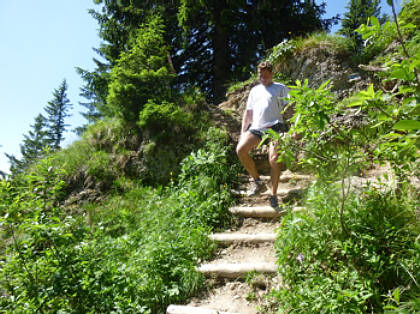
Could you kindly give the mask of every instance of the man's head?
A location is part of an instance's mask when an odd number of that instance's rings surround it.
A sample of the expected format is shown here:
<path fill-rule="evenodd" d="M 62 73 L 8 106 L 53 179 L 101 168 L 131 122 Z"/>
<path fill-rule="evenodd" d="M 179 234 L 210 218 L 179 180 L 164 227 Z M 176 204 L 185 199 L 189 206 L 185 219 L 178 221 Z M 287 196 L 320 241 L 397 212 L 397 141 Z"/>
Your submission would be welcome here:
<path fill-rule="evenodd" d="M 258 64 L 258 78 L 261 84 L 265 85 L 263 86 L 268 86 L 272 84 L 273 81 L 272 80 L 273 73 L 272 72 L 273 67 L 271 63 L 267 61 L 265 61 Z"/>

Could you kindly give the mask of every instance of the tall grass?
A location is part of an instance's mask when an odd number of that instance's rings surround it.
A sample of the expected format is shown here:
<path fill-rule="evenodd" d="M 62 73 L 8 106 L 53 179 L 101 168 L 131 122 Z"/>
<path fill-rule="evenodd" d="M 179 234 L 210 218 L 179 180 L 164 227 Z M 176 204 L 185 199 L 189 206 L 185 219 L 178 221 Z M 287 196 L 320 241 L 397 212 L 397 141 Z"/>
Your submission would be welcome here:
<path fill-rule="evenodd" d="M 5 242 L 0 271 L 0 306 L 5 313 L 29 312 L 122 313 L 164 313 L 168 304 L 175 302 L 181 302 L 200 288 L 204 278 L 194 270 L 198 263 L 211 255 L 214 247 L 207 236 L 210 231 L 228 224 L 231 219 L 227 209 L 232 200 L 230 189 L 233 180 L 236 176 L 237 168 L 230 158 L 226 134 L 211 127 L 206 135 L 207 143 L 199 150 L 190 154 L 181 164 L 181 174 L 165 187 L 147 187 L 138 182 L 120 180 L 124 193 L 111 195 L 101 203 L 89 203 L 82 206 L 77 212 L 58 207 L 58 203 L 53 201 L 53 196 L 63 188 L 64 183 L 51 165 L 51 160 L 44 160 L 37 173 L 25 178 L 26 185 L 14 186 L 2 180 L 0 185 L 1 235 Z M 48 198 L 38 197 L 41 190 L 49 194 Z"/>

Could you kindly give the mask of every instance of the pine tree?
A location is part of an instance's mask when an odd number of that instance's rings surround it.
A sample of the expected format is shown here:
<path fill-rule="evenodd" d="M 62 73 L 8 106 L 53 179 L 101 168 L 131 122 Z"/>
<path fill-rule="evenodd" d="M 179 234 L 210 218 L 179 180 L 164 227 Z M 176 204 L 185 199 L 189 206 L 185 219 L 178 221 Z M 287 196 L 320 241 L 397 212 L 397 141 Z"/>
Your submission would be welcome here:
<path fill-rule="evenodd" d="M 101 112 L 106 106 L 111 78 L 110 73 L 123 53 L 128 53 L 135 42 L 139 25 L 145 24 L 151 16 L 161 15 L 166 29 L 163 35 L 164 45 L 168 47 L 166 53 L 171 72 L 176 72 L 177 76 L 173 83 L 175 87 L 184 90 L 192 86 L 199 86 L 208 96 L 208 100 L 216 103 L 224 96 L 227 84 L 234 79 L 243 80 L 249 78 L 249 73 L 255 70 L 255 64 L 265 55 L 266 51 L 284 39 L 319 30 L 328 30 L 335 18 L 324 20 L 320 17 L 325 11 L 325 2 L 317 3 L 313 0 L 287 0 L 283 1 L 269 0 L 260 1 L 220 0 L 199 1 L 185 0 L 126 1 L 96 0 L 95 2 L 101 5 L 101 10 L 90 12 L 100 25 L 99 37 L 104 40 L 96 51 L 102 57 L 102 61 L 94 60 L 97 66 L 94 72 L 82 70 L 85 83 L 84 91 L 87 100 Z"/>
<path fill-rule="evenodd" d="M 40 113 L 35 119 L 35 123 L 31 126 L 33 130 L 29 130 L 28 135 L 24 135 L 23 145 L 21 145 L 21 152 L 24 160 L 31 162 L 31 161 L 41 157 L 43 153 L 44 148 L 49 145 L 49 141 L 47 137 L 47 129 L 46 131 L 47 123 L 46 118 Z"/>
<path fill-rule="evenodd" d="M 6 174 L 6 173 L 0 170 L 0 177 L 1 179 L 5 179 L 7 175 Z M 3 146 L 1 145 L 0 145 L 1 148 Z"/>
<path fill-rule="evenodd" d="M 97 86 L 97 83 L 102 82 L 98 77 L 98 73 L 94 72 L 90 72 L 79 67 L 75 69 L 85 82 L 85 85 L 80 88 L 79 96 L 80 96 L 86 99 L 86 102 L 79 102 L 79 104 L 87 109 L 87 112 L 79 112 L 87 121 L 88 123 L 84 125 L 78 127 L 74 129 L 75 133 L 80 136 L 87 129 L 87 125 L 91 124 L 95 122 L 103 116 L 102 114 L 104 106 L 106 102 L 106 96 L 101 97 L 100 95 L 106 95 L 105 88 L 107 91 L 107 84 L 102 84 L 105 85 L 101 88 L 103 92 L 99 93 L 93 91 L 99 91 L 99 86 Z M 107 81 L 103 81 L 105 83 Z"/>
<path fill-rule="evenodd" d="M 68 87 L 65 78 L 60 85 L 59 88 L 54 90 L 53 95 L 54 98 L 49 102 L 45 108 L 47 115 L 47 136 L 49 140 L 49 144 L 54 151 L 60 149 L 60 145 L 64 139 L 64 133 L 69 125 L 65 123 L 65 118 L 71 116 L 68 112 L 72 107 L 72 105 L 67 97 L 67 91 Z"/>
<path fill-rule="evenodd" d="M 53 94 L 54 98 L 47 105 L 44 109 L 48 115 L 47 118 L 40 114 L 36 117 L 33 125 L 30 125 L 31 129 L 24 137 L 23 144 L 20 145 L 21 159 L 16 158 L 14 155 L 5 154 L 10 163 L 10 170 L 13 175 L 23 172 L 26 169 L 37 160 L 44 157 L 44 150 L 46 147 L 50 147 L 55 150 L 59 149 L 60 145 L 64 138 L 63 134 L 68 126 L 65 122 L 65 118 L 70 116 L 67 111 L 72 107 L 67 97 L 67 85 L 66 80 L 63 80 L 58 89 L 54 90 Z"/>
<path fill-rule="evenodd" d="M 186 49 L 184 54 L 189 56 L 186 63 L 185 79 L 192 82 L 204 74 L 203 79 L 198 81 L 199 85 L 211 96 L 210 100 L 217 102 L 224 97 L 227 82 L 236 79 L 242 80 L 249 77 L 249 72 L 255 70 L 255 64 L 265 55 L 267 50 L 283 40 L 315 31 L 326 30 L 334 20 L 321 20 L 321 16 L 325 11 L 325 3 L 317 4 L 312 0 L 285 0 L 281 1 L 271 0 L 262 1 L 218 0 L 205 1 L 181 0 L 179 22 L 187 31 L 184 41 L 185 47 L 193 49 Z"/>
<path fill-rule="evenodd" d="M 127 52 L 122 53 L 117 65 L 112 69 L 110 78 L 109 91 L 105 113 L 109 116 L 120 116 L 126 121 L 134 123 L 139 119 L 139 113 L 147 102 L 151 100 L 158 102 L 171 99 L 173 88 L 171 82 L 175 76 L 170 71 L 166 53 L 167 49 L 163 36 L 164 32 L 164 26 L 161 18 L 159 15 L 152 17 L 149 22 L 141 26 L 132 48 Z"/>
<path fill-rule="evenodd" d="M 19 161 L 14 155 L 5 154 L 9 161 L 11 165 L 10 170 L 12 174 L 16 174 L 22 172 L 30 166 L 34 162 L 38 159 L 43 157 L 44 149 L 48 146 L 50 142 L 47 136 L 47 122 L 45 117 L 40 113 L 35 119 L 35 123 L 29 127 L 33 128 L 24 137 L 23 144 L 20 145 L 20 150 L 22 157 Z"/>
<path fill-rule="evenodd" d="M 355 46 L 355 50 L 360 50 L 363 44 L 361 36 L 354 31 L 362 24 L 366 24 L 369 17 L 372 16 L 379 17 L 380 13 L 379 0 L 351 0 L 347 8 L 348 11 L 344 14 L 344 18 L 342 20 L 342 25 L 339 33 L 353 40 Z"/>

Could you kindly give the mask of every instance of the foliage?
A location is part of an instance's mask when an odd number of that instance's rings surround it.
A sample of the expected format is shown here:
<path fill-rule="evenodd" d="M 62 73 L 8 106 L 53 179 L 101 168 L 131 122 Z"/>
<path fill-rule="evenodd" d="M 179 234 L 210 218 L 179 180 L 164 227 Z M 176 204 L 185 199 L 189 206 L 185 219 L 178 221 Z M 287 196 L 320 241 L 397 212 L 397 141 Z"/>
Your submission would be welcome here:
<path fill-rule="evenodd" d="M 245 81 L 235 82 L 231 83 L 228 88 L 227 91 L 227 93 L 233 93 L 238 90 L 240 90 L 245 86 L 247 86 L 253 83 L 257 80 L 257 76 L 256 73 L 252 73 L 249 79 Z"/>
<path fill-rule="evenodd" d="M 224 132 L 211 128 L 205 138 L 208 142 L 199 153 L 193 154 L 182 162 L 182 176 L 165 188 L 153 188 L 134 184 L 121 195 L 115 195 L 101 204 L 85 204 L 82 208 L 83 216 L 76 215 L 59 207 L 57 201 L 65 184 L 58 179 L 62 176 L 59 170 L 52 168 L 50 159 L 43 160 L 41 169 L 19 182 L 0 181 L 0 205 L 2 248 L 0 286 L 2 294 L 0 305 L 4 312 L 115 312 L 164 313 L 168 304 L 175 302 L 181 302 L 199 288 L 204 279 L 193 268 L 204 258 L 208 258 L 214 248 L 207 236 L 212 228 L 225 225 L 229 220 L 227 208 L 232 201 L 230 194 L 230 183 L 237 170 L 228 159 L 226 141 L 228 137 Z"/>
<path fill-rule="evenodd" d="M 359 34 L 355 30 L 361 25 L 367 23 L 368 19 L 373 16 L 377 18 L 380 16 L 379 0 L 371 0 L 367 1 L 357 0 L 351 0 L 347 8 L 348 11 L 344 14 L 344 18 L 342 19 L 341 28 L 339 31 L 339 33 L 351 39 L 353 43 L 353 51 L 357 52 L 361 50 L 363 42 Z"/>
<path fill-rule="evenodd" d="M 79 104 L 87 109 L 87 112 L 80 112 L 81 115 L 87 120 L 87 124 L 80 126 L 76 127 L 74 131 L 80 136 L 85 131 L 88 124 L 92 124 L 104 116 L 100 113 L 103 112 L 106 100 L 106 96 L 108 91 L 107 82 L 109 78 L 109 73 L 102 73 L 90 72 L 79 67 L 76 67 L 76 71 L 81 77 L 85 85 L 80 88 L 80 92 L 79 96 L 83 97 L 86 100 L 83 102 L 79 102 Z"/>
<path fill-rule="evenodd" d="M 103 150 L 109 152 L 118 152 L 127 149 L 135 149 L 139 144 L 139 137 L 137 129 L 132 129 L 121 119 L 114 118 L 112 119 L 106 119 L 98 121 L 94 124 L 89 126 L 83 135 L 82 139 L 86 141 L 91 147 L 97 150 Z"/>
<path fill-rule="evenodd" d="M 399 176 L 403 177 L 403 169 L 409 173 L 415 168 L 415 162 L 418 157 L 418 109 L 419 103 L 417 70 L 418 64 L 418 58 L 417 54 L 411 58 L 399 61 L 393 59 L 388 61 L 389 70 L 383 74 L 384 83 L 393 80 L 399 80 L 401 85 L 400 89 L 387 92 L 375 91 L 373 84 L 365 91 L 360 91 L 336 106 L 334 97 L 329 91 L 329 86 L 327 81 L 317 89 L 310 89 L 307 81 L 290 87 L 290 105 L 295 105 L 295 114 L 291 120 L 293 124 L 289 134 L 298 133 L 302 138 L 301 144 L 293 141 L 289 136 L 279 140 L 285 148 L 281 150 L 281 159 L 289 164 L 294 161 L 297 151 L 305 151 L 306 157 L 300 162 L 315 168 L 321 178 L 326 174 L 332 178 L 342 178 L 353 171 L 355 166 L 364 167 L 360 164 L 366 160 L 366 154 L 391 161 L 394 169 Z M 380 25 L 377 20 L 371 28 L 361 27 L 366 30 L 363 36 L 376 36 L 374 31 L 380 31 Z M 368 141 L 372 142 L 369 147 L 365 145 Z"/>
<path fill-rule="evenodd" d="M 316 48 L 322 48 L 335 55 L 341 56 L 343 58 L 348 58 L 351 54 L 351 44 L 348 39 L 340 36 L 323 33 L 314 33 L 304 37 L 300 36 L 289 40 L 284 40 L 272 48 L 268 57 L 268 60 L 274 64 L 279 64 L 286 61 L 291 55 L 298 55 L 309 49 Z"/>
<path fill-rule="evenodd" d="M 413 312 L 419 311 L 418 300 L 420 293 L 419 235 L 420 227 L 416 213 L 418 193 L 411 184 L 411 176 L 418 176 L 419 141 L 419 57 L 417 51 L 410 56 L 405 48 L 405 40 L 417 40 L 414 34 L 410 37 L 403 37 L 413 26 L 387 22 L 382 26 L 373 16 L 371 26 L 362 25 L 359 30 L 365 39 L 389 41 L 380 35 L 385 30 L 401 42 L 401 48 L 385 58 L 386 70 L 378 75 L 382 80 L 380 89 L 372 85 L 366 90 L 360 91 L 338 103 L 334 95 L 330 93 L 328 81 L 317 89 L 309 88 L 307 80 L 290 87 L 290 106 L 294 106 L 295 114 L 291 120 L 292 126 L 288 136 L 282 137 L 270 134 L 280 142 L 280 159 L 294 164 L 299 153 L 301 165 L 310 167 L 317 174 L 318 183 L 309 190 L 306 204 L 307 212 L 288 216 L 279 230 L 277 245 L 280 273 L 286 286 L 273 293 L 279 307 L 286 312 L 297 310 L 305 312 L 381 312 L 385 310 Z M 370 162 L 390 162 L 397 183 L 391 189 L 367 187 L 358 194 L 353 193 L 349 176 L 360 171 Z M 292 140 L 293 134 L 299 134 L 300 141 Z"/>
<path fill-rule="evenodd" d="M 317 4 L 310 0 L 300 1 L 291 0 L 283 3 L 272 1 L 261 3 L 257 1 L 215 1 L 211 2 L 195 1 L 119 1 L 97 0 L 98 9 L 89 11 L 98 22 L 99 28 L 99 36 L 102 40 L 100 46 L 95 50 L 102 59 L 94 59 L 96 66 L 95 71 L 77 70 L 85 82 L 82 92 L 87 101 L 83 104 L 90 111 L 85 115 L 89 119 L 96 119 L 98 111 L 103 113 L 109 99 L 110 74 L 123 54 L 127 54 L 136 45 L 133 39 L 138 36 L 139 25 L 144 25 L 155 16 L 161 16 L 166 31 L 163 35 L 163 43 L 159 42 L 160 47 L 167 47 L 165 53 L 171 73 L 177 74 L 172 87 L 180 91 L 197 86 L 206 93 L 206 98 L 214 103 L 224 98 L 227 82 L 246 79 L 255 68 L 255 64 L 267 50 L 280 40 L 316 30 L 327 30 L 333 22 L 337 23 L 337 17 L 330 19 L 321 19 L 321 15 L 325 12 L 325 3 Z M 124 85 L 133 83 L 124 81 Z"/>
<path fill-rule="evenodd" d="M 190 133 L 194 128 L 196 121 L 194 121 L 192 114 L 181 109 L 182 108 L 172 103 L 169 103 L 165 101 L 160 104 L 157 104 L 152 101 L 148 101 L 139 115 L 138 124 L 140 128 L 149 130 L 152 132 L 159 132 L 161 136 L 170 137 L 170 133 L 174 132 L 179 133 L 185 132 Z"/>
<path fill-rule="evenodd" d="M 156 102 L 152 100 L 148 101 L 140 113 L 137 127 L 117 118 L 100 120 L 86 128 L 81 140 L 75 142 L 61 152 L 54 153 L 53 162 L 55 166 L 63 167 L 70 175 L 65 179 L 68 184 L 67 191 L 79 190 L 83 188 L 99 187 L 99 192 L 105 192 L 114 186 L 114 182 L 125 176 L 132 179 L 137 179 L 151 185 L 166 184 L 170 178 L 179 174 L 181 160 L 201 143 L 200 135 L 201 129 L 207 127 L 207 116 L 202 110 L 205 104 L 201 95 L 195 91 L 186 91 L 176 99 L 180 105 L 170 102 Z"/>
<path fill-rule="evenodd" d="M 209 2 L 184 0 L 180 2 L 178 17 L 184 31 L 184 44 L 187 50 L 199 51 L 198 55 L 194 56 L 195 62 L 187 63 L 188 72 L 183 75 L 190 81 L 199 77 L 200 85 L 212 98 L 214 102 L 220 101 L 224 96 L 226 82 L 236 79 L 245 80 L 255 68 L 255 64 L 265 52 L 281 40 L 304 34 L 316 30 L 327 30 L 334 19 L 325 21 L 320 18 L 325 9 L 325 3 L 316 4 L 312 1 L 284 1 L 280 3 L 273 1 L 266 1 L 262 3 L 252 1 L 245 3 L 241 1 L 217 1 Z M 206 48 L 210 37 L 211 52 Z M 204 73 L 197 73 L 197 71 L 204 71 Z"/>
<path fill-rule="evenodd" d="M 406 0 L 404 4 L 404 7 L 402 11 L 399 16 L 402 25 L 406 25 L 411 24 L 416 25 L 418 29 L 420 22 L 420 4 L 419 0 Z M 413 33 L 415 32 L 413 29 Z"/>
<path fill-rule="evenodd" d="M 204 93 L 202 93 L 198 87 L 192 87 L 190 88 L 186 88 L 181 94 L 181 102 L 184 109 L 191 112 L 199 112 L 200 114 L 204 114 L 203 109 L 205 109 L 207 104 Z"/>
<path fill-rule="evenodd" d="M 349 231 L 349 237 L 342 237 L 339 214 L 339 186 L 323 185 L 315 185 L 310 188 L 306 206 L 312 210 L 301 214 L 290 214 L 284 219 L 276 241 L 276 248 L 279 264 L 279 271 L 285 286 L 272 293 L 277 300 L 278 306 L 283 312 L 292 312 L 297 309 L 301 312 L 332 313 L 351 313 L 382 312 L 390 296 L 400 291 L 398 302 L 406 301 L 420 292 L 419 285 L 420 264 L 419 260 L 420 246 L 416 237 L 420 231 L 420 226 L 414 214 L 415 202 L 406 195 L 399 197 L 389 191 L 384 193 L 374 189 L 366 190 L 363 194 L 352 196 L 347 208 L 347 224 Z"/>
<path fill-rule="evenodd" d="M 120 120 L 116 119 L 110 120 L 102 120 L 88 127 L 81 140 L 76 141 L 64 149 L 50 154 L 50 161 L 53 167 L 63 169 L 67 175 L 61 177 L 66 183 L 65 191 L 67 195 L 86 188 L 92 188 L 96 186 L 99 192 L 107 192 L 113 185 L 115 180 L 125 175 L 132 175 L 127 167 L 123 166 L 129 158 L 128 153 L 130 150 L 138 147 L 139 138 L 135 132 L 129 128 Z"/>
<path fill-rule="evenodd" d="M 37 161 L 46 155 L 46 148 L 50 151 L 60 149 L 60 145 L 64 139 L 63 135 L 68 125 L 65 123 L 65 119 L 71 115 L 67 112 L 72 108 L 72 105 L 67 97 L 67 85 L 66 80 L 63 80 L 58 89 L 53 90 L 53 94 L 54 98 L 47 105 L 44 109 L 48 115 L 45 118 L 41 113 L 35 119 L 35 121 L 27 135 L 24 135 L 24 139 L 23 144 L 20 144 L 21 159 L 16 158 L 15 156 L 6 154 L 7 159 L 8 158 L 11 165 L 10 169 L 13 175 L 18 175 L 26 170 Z"/>
<path fill-rule="evenodd" d="M 111 73 L 107 103 L 104 114 L 110 117 L 119 116 L 129 123 L 135 123 L 141 110 L 149 100 L 160 101 L 170 101 L 172 96 L 171 87 L 171 81 L 174 75 L 169 72 L 166 52 L 168 48 L 165 45 L 164 36 L 164 28 L 162 20 L 159 16 L 155 16 L 140 28 L 136 37 L 132 48 L 127 52 L 122 53 Z"/>
<path fill-rule="evenodd" d="M 45 118 L 41 113 L 35 119 L 34 125 L 31 125 L 32 130 L 29 131 L 27 135 L 24 135 L 24 139 L 23 144 L 20 145 L 20 151 L 23 157 L 19 160 L 13 155 L 6 154 L 7 159 L 8 158 L 11 165 L 10 168 L 11 173 L 16 174 L 20 173 L 29 167 L 33 162 L 42 157 L 44 153 L 44 149 L 48 144 L 47 133 L 46 129 L 47 125 L 47 122 Z"/>
<path fill-rule="evenodd" d="M 72 107 L 72 105 L 67 97 L 67 92 L 68 86 L 65 78 L 60 85 L 59 88 L 54 90 L 53 94 L 54 98 L 49 102 L 45 108 L 47 115 L 48 129 L 47 127 L 48 140 L 52 149 L 56 150 L 60 149 L 60 145 L 64 139 L 63 135 L 69 125 L 65 123 L 65 118 L 72 116 L 68 112 Z"/>
<path fill-rule="evenodd" d="M 363 24 L 356 30 L 358 33 L 366 43 L 366 47 L 362 51 L 362 60 L 365 62 L 371 61 L 373 57 L 378 55 L 395 40 L 397 35 L 395 25 L 392 21 L 387 21 L 381 25 L 380 20 L 375 17 L 369 17 L 367 24 Z"/>
<path fill-rule="evenodd" d="M 410 172 L 411 167 L 418 157 L 418 149 L 420 145 L 419 134 L 420 124 L 418 121 L 419 115 L 420 89 L 419 91 L 420 81 L 419 77 L 420 61 L 420 55 L 418 51 L 412 56 L 408 55 L 403 38 L 399 37 L 399 39 L 402 44 L 402 54 L 405 54 L 406 59 L 400 60 L 391 59 L 387 60 L 385 64 L 389 67 L 387 71 L 382 74 L 382 78 L 385 83 L 395 79 L 401 86 L 397 91 L 393 91 L 384 94 L 380 91 L 375 93 L 372 88 L 370 93 L 366 94 L 360 94 L 360 102 L 356 102 L 354 105 L 360 105 L 362 109 L 367 110 L 374 109 L 376 113 L 376 124 L 373 126 L 377 128 L 383 125 L 391 125 L 392 131 L 387 134 L 383 134 L 380 138 L 378 153 L 391 161 L 397 174 L 401 176 L 407 171 Z M 374 19 L 371 27 L 362 26 L 359 30 L 364 38 L 376 38 L 382 30 L 378 23 Z M 387 26 L 394 29 L 392 33 L 402 36 L 403 32 L 417 27 L 412 24 L 403 25 L 400 27 L 395 23 Z M 395 102 L 387 105 L 390 100 Z M 413 41 L 418 40 L 414 36 Z M 397 102 L 401 97 L 403 97 L 401 101 Z"/>

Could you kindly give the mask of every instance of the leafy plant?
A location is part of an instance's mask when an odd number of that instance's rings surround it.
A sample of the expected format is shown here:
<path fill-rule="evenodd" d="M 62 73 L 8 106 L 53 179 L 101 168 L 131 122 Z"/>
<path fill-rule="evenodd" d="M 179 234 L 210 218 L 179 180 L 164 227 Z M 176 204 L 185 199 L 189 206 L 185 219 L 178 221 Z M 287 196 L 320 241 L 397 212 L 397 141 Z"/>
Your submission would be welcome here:
<path fill-rule="evenodd" d="M 386 296 L 399 288 L 405 291 L 404 299 L 419 292 L 418 277 L 420 266 L 418 258 L 419 247 L 416 241 L 420 226 L 414 215 L 413 207 L 415 203 L 411 200 L 405 201 L 391 192 L 383 193 L 373 188 L 358 196 L 352 195 L 346 209 L 348 216 L 347 224 L 350 237 L 342 237 L 339 214 L 339 187 L 316 185 L 311 187 L 306 205 L 311 211 L 300 214 L 291 214 L 284 218 L 276 242 L 276 249 L 279 265 L 279 272 L 284 281 L 284 287 L 272 293 L 278 303 L 278 307 L 287 312 L 297 309 L 301 312 L 353 312 L 357 313 L 372 312 L 380 312 L 388 302 Z"/>
<path fill-rule="evenodd" d="M 165 187 L 152 188 L 136 183 L 125 184 L 122 195 L 110 196 L 100 204 L 96 203 L 85 204 L 79 211 L 83 215 L 75 215 L 60 206 L 61 194 L 65 187 L 60 170 L 51 166 L 51 158 L 44 160 L 37 165 L 37 171 L 22 177 L 20 182 L 0 181 L 0 234 L 3 241 L 0 274 L 1 308 L 6 312 L 114 312 L 163 313 L 169 303 L 183 301 L 200 287 L 204 279 L 194 268 L 201 260 L 210 256 L 214 247 L 207 235 L 212 228 L 225 225 L 230 220 L 227 208 L 231 202 L 230 184 L 237 171 L 227 160 L 226 133 L 212 128 L 202 137 L 208 140 L 202 151 L 191 156 L 213 156 L 213 159 L 187 158 L 182 165 L 183 173 L 182 178 Z M 88 169 L 104 172 L 103 165 L 107 163 L 108 154 L 100 150 Z"/>
<path fill-rule="evenodd" d="M 190 132 L 194 127 L 195 122 L 191 113 L 185 111 L 180 107 L 172 103 L 164 102 L 158 104 L 152 101 L 150 101 L 145 104 L 144 108 L 139 115 L 138 126 L 143 129 L 147 129 L 153 132 L 159 132 L 163 136 L 169 137 L 174 132 L 178 133 L 185 132 Z"/>
<path fill-rule="evenodd" d="M 401 42 L 401 49 L 395 51 L 393 57 L 387 56 L 384 62 L 386 70 L 378 75 L 382 80 L 381 90 L 373 85 L 338 103 L 328 89 L 328 81 L 317 89 L 309 89 L 307 81 L 290 87 L 290 105 L 295 105 L 296 113 L 291 120 L 292 126 L 288 136 L 280 137 L 271 132 L 270 136 L 279 142 L 280 159 L 289 163 L 296 162 L 296 155 L 300 154 L 300 163 L 311 167 L 318 177 L 318 183 L 310 188 L 305 206 L 309 211 L 303 214 L 291 214 L 284 219 L 276 242 L 280 274 L 285 281 L 285 287 L 273 293 L 279 305 L 286 312 L 297 309 L 304 312 L 380 312 L 386 310 L 409 312 L 418 308 L 419 286 L 419 253 L 418 236 L 420 227 L 416 212 L 418 193 L 411 185 L 410 176 L 418 176 L 419 140 L 419 105 L 418 54 L 410 55 L 405 47 L 404 28 L 408 33 L 412 26 L 389 22 L 381 26 L 377 20 L 371 17 L 372 25 L 360 28 L 365 39 L 377 37 L 382 48 L 396 38 Z M 351 193 L 349 180 L 344 179 L 367 164 L 370 159 L 379 162 L 389 161 L 396 176 L 397 184 L 391 189 L 367 187 L 358 194 Z M 291 140 L 298 133 L 301 141 Z M 384 30 L 391 35 L 382 37 Z"/>
<path fill-rule="evenodd" d="M 174 76 L 168 69 L 167 58 L 167 53 L 168 47 L 165 46 L 163 21 L 160 16 L 154 16 L 145 24 L 141 26 L 130 50 L 121 54 L 117 64 L 112 70 L 110 75 L 109 92 L 104 114 L 109 117 L 120 117 L 129 123 L 136 123 L 139 113 L 147 102 L 151 100 L 157 101 L 170 100 L 172 96 L 171 82 Z"/>

